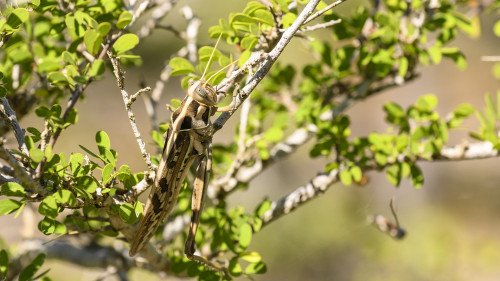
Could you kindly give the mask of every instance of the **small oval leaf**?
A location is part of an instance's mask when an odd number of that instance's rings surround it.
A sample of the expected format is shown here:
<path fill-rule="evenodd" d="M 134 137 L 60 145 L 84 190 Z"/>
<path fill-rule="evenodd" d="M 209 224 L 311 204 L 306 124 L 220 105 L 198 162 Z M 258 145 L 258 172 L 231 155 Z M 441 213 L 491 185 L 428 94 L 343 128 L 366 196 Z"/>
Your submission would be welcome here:
<path fill-rule="evenodd" d="M 118 55 L 123 53 L 134 48 L 139 42 L 139 38 L 137 35 L 128 33 L 130 34 L 125 34 L 118 38 L 114 45 L 113 46 L 113 51 Z"/>

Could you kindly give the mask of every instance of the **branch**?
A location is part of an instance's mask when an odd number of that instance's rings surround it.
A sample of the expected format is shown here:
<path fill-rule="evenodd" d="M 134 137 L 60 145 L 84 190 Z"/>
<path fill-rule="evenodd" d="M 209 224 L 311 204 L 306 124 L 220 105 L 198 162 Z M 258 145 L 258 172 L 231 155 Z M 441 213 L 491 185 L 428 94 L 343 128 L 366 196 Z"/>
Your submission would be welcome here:
<path fill-rule="evenodd" d="M 308 26 L 300 29 L 298 33 L 303 33 L 313 31 L 318 29 L 322 29 L 330 27 L 341 22 L 341 19 L 336 19 L 338 20 L 333 20 L 323 23 L 317 24 L 312 26 Z"/>
<path fill-rule="evenodd" d="M 0 158 L 6 161 L 14 170 L 16 177 L 24 183 L 30 188 L 32 192 L 44 196 L 49 192 L 34 181 L 30 174 L 26 170 L 10 153 L 10 152 L 5 149 L 4 144 L 4 140 L 0 140 Z"/>
<path fill-rule="evenodd" d="M 121 68 L 119 57 L 115 58 L 112 55 L 108 50 L 108 56 L 110 59 L 114 70 L 113 72 L 116 78 L 118 87 L 121 93 L 133 132 L 140 149 L 141 154 L 147 165 L 150 170 L 154 170 L 155 166 L 151 163 L 150 154 L 146 151 L 145 144 L 138 129 L 137 125 L 135 121 L 135 116 L 131 108 L 132 102 L 137 96 L 139 94 L 150 90 L 150 88 L 143 89 L 139 91 L 130 98 L 129 95 L 125 89 L 124 80 L 124 75 Z"/>
<path fill-rule="evenodd" d="M 238 166 L 233 168 L 238 171 L 234 177 L 225 176 L 214 180 L 210 187 L 216 191 L 207 194 L 211 197 L 218 193 L 223 193 L 227 194 L 235 190 L 237 186 L 243 183 L 247 183 L 264 171 L 269 166 L 277 162 L 295 152 L 298 148 L 306 143 L 313 138 L 318 130 L 317 126 L 313 124 L 307 124 L 302 127 L 297 129 L 283 142 L 276 144 L 270 151 L 270 157 L 266 160 L 258 159 L 252 167 L 244 166 L 245 162 L 240 162 Z M 375 80 L 374 78 L 365 78 L 355 91 L 336 107 L 322 114 L 320 117 L 322 121 L 334 120 L 340 114 L 356 101 L 378 92 L 369 89 Z M 232 173 L 231 169 L 228 173 Z"/>
<path fill-rule="evenodd" d="M 29 156 L 28 150 L 24 140 L 24 130 L 20 126 L 17 119 L 16 114 L 10 106 L 8 101 L 6 97 L 0 99 L 0 115 L 4 122 L 9 125 L 12 130 L 13 131 L 17 141 L 19 149 L 24 156 Z"/>
<path fill-rule="evenodd" d="M 147 243 L 143 249 L 139 252 L 149 263 L 155 270 L 167 273 L 172 273 L 171 268 L 171 264 L 169 260 L 165 256 L 161 254 L 155 249 L 151 243 Z M 122 233 L 130 243 L 136 235 L 136 229 L 134 226 L 126 224 L 118 215 L 110 213 L 110 222 L 113 228 Z"/>
<path fill-rule="evenodd" d="M 80 87 L 77 85 L 73 91 L 70 99 L 68 102 L 67 107 L 64 112 L 61 118 L 64 122 L 65 121 L 69 114 L 76 104 L 80 96 L 81 96 L 92 80 L 90 80 L 89 83 L 85 84 Z M 49 144 L 53 148 L 63 130 L 63 128 L 62 127 L 58 127 L 55 131 L 49 143 Z M 44 161 L 39 164 L 43 165 Z"/>
<path fill-rule="evenodd" d="M 346 1 L 347 0 L 339 0 L 329 5 L 323 9 L 310 16 L 303 24 L 306 24 L 310 22 L 323 14 L 328 11 L 332 9 L 337 6 Z"/>
<path fill-rule="evenodd" d="M 328 173 L 319 173 L 309 181 L 309 183 L 298 188 L 289 194 L 276 201 L 272 202 L 270 210 L 263 215 L 263 226 L 266 225 L 284 215 L 288 214 L 305 203 L 317 197 L 325 192 L 330 186 L 339 181 L 338 176 L 343 167 L 335 169 Z M 492 147 L 494 146 L 489 142 L 484 141 L 467 144 L 463 144 L 450 147 L 444 147 L 439 154 L 435 155 L 430 159 L 419 158 L 420 161 L 452 160 L 450 161 L 472 160 L 496 157 L 500 156 L 500 152 Z M 376 165 L 363 167 L 364 172 L 371 170 L 379 170 L 386 167 Z"/>
<path fill-rule="evenodd" d="M 143 38 L 148 36 L 152 33 L 153 29 L 157 27 L 158 23 L 170 12 L 176 3 L 176 1 L 165 1 L 162 3 L 158 3 L 157 7 L 155 8 L 151 14 L 151 19 L 146 22 L 139 30 L 137 33 L 140 39 L 144 39 Z"/>
<path fill-rule="evenodd" d="M 22 242 L 19 246 L 19 252 L 23 254 L 32 253 L 45 253 L 49 259 L 58 259 L 73 263 L 88 268 L 105 268 L 108 266 L 122 267 L 129 268 L 131 263 L 125 256 L 110 247 L 77 247 L 58 239 L 46 244 L 41 240 L 29 240 Z"/>
<path fill-rule="evenodd" d="M 311 0 L 304 8 L 295 21 L 289 28 L 287 28 L 278 42 L 271 52 L 261 55 L 265 60 L 241 91 L 236 100 L 235 106 L 233 110 L 221 114 L 214 122 L 214 133 L 222 128 L 229 118 L 233 115 L 236 110 L 245 100 L 267 74 L 272 66 L 281 54 L 290 41 L 314 10 L 320 1 L 318 0 Z M 261 56 L 257 55 L 257 56 L 247 61 L 242 68 L 243 70 L 251 68 L 252 65 L 260 61 Z M 237 70 L 232 73 L 228 81 L 233 81 L 240 75 L 240 71 Z"/>

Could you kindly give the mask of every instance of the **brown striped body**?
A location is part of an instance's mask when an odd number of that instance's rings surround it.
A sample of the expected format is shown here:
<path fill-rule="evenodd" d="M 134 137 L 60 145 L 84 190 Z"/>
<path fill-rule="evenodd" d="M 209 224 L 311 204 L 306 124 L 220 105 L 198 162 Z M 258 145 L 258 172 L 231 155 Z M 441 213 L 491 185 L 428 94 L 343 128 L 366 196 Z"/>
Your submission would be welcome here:
<path fill-rule="evenodd" d="M 176 203 L 180 188 L 187 172 L 195 159 L 206 156 L 211 137 L 207 137 L 207 131 L 210 126 L 210 117 L 215 111 L 213 107 L 208 107 L 200 104 L 188 96 L 178 109 L 173 113 L 171 123 L 168 129 L 162 156 L 159 165 L 154 183 L 144 210 L 144 215 L 141 221 L 135 237 L 131 244 L 129 255 L 133 256 L 144 247 L 154 234 L 159 226 L 171 212 Z"/>
<path fill-rule="evenodd" d="M 197 81 L 191 81 L 187 92 L 187 96 L 177 110 L 173 113 L 172 118 L 167 134 L 161 158 L 154 183 L 145 208 L 143 217 L 141 221 L 136 235 L 131 243 L 129 255 L 133 256 L 142 249 L 154 234 L 159 226 L 171 212 L 175 204 L 183 181 L 189 168 L 196 158 L 198 162 L 193 187 L 190 227 L 186 241 L 184 252 L 189 259 L 206 265 L 227 275 L 227 270 L 217 262 L 213 262 L 201 256 L 195 255 L 195 238 L 201 215 L 204 199 L 208 186 L 209 177 L 212 166 L 212 152 L 211 143 L 213 129 L 209 118 L 216 112 L 228 111 L 233 110 L 236 103 L 236 96 L 233 92 L 233 100 L 231 104 L 217 109 L 217 92 L 204 78 L 214 54 L 216 48 L 214 48 L 202 77 Z M 224 68 L 215 73 L 212 77 L 224 69 Z M 226 67 L 238 62 L 234 61 Z"/>

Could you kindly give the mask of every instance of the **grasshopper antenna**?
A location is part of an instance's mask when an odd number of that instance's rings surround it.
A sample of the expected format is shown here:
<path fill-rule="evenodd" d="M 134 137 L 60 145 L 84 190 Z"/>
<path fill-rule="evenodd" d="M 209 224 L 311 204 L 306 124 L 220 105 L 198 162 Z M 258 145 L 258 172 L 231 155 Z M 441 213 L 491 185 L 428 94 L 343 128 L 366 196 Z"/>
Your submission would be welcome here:
<path fill-rule="evenodd" d="M 236 60 L 225 66 L 219 70 L 207 79 L 206 81 L 208 81 L 214 77 L 222 71 L 225 70 L 225 69 L 239 61 L 239 59 L 236 59 Z"/>
<path fill-rule="evenodd" d="M 207 71 L 210 66 L 210 64 L 213 58 L 213 56 L 220 40 L 222 36 L 222 32 L 219 36 L 219 37 L 212 52 L 206 67 L 203 73 L 201 78 L 199 79 L 202 80 L 206 77 L 205 76 Z"/>

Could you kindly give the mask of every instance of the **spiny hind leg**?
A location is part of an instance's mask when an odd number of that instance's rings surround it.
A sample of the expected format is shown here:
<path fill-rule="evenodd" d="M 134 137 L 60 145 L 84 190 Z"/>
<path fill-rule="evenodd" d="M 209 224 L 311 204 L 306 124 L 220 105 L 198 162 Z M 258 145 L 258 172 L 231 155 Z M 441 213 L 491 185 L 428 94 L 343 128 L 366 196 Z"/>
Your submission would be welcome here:
<path fill-rule="evenodd" d="M 185 255 L 191 260 L 201 263 L 221 272 L 225 275 L 228 275 L 227 269 L 222 265 L 195 254 L 195 238 L 201 215 L 204 199 L 208 186 L 208 182 L 212 164 L 212 149 L 210 145 L 207 148 L 207 155 L 202 157 L 196 171 L 196 177 L 194 182 L 192 200 L 192 213 L 190 227 L 185 246 Z"/>

